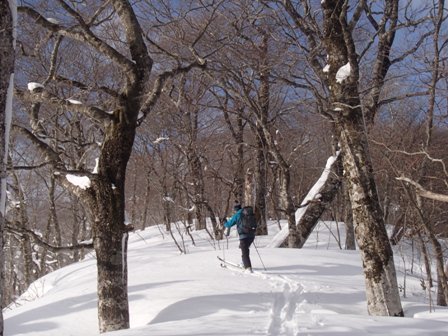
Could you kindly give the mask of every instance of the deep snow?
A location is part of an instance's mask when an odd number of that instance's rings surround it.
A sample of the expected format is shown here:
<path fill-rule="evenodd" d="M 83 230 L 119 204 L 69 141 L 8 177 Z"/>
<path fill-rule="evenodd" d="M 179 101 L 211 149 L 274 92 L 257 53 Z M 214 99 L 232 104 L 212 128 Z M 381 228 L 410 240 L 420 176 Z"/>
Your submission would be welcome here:
<path fill-rule="evenodd" d="M 430 313 L 434 293 L 430 296 L 421 286 L 422 265 L 417 255 L 412 258 L 404 252 L 409 250 L 405 244 L 397 248 L 395 259 L 401 288 L 406 278 L 406 298 L 401 298 L 406 318 L 374 317 L 367 315 L 363 277 L 359 252 L 340 250 L 335 238 L 344 231 L 334 223 L 320 223 L 303 249 L 264 248 L 278 230 L 277 223 L 270 222 L 270 236 L 257 238 L 255 242 L 267 271 L 265 271 L 255 248 L 251 247 L 251 259 L 256 272 L 252 274 L 220 267 L 216 255 L 239 263 L 240 255 L 234 229 L 229 241 L 213 242 L 204 231 L 194 232 L 196 246 L 184 235 L 188 253 L 181 256 L 169 235 L 154 227 L 131 234 L 129 241 L 129 292 L 131 329 L 104 334 L 113 336 L 212 335 L 372 335 L 448 335 L 448 310 L 438 306 Z M 5 324 L 5 335 L 61 336 L 74 335 L 98 335 L 96 303 L 96 265 L 93 253 L 83 261 L 53 272 L 35 282 L 15 306 L 4 310 Z M 407 269 L 405 278 L 403 260 Z"/>

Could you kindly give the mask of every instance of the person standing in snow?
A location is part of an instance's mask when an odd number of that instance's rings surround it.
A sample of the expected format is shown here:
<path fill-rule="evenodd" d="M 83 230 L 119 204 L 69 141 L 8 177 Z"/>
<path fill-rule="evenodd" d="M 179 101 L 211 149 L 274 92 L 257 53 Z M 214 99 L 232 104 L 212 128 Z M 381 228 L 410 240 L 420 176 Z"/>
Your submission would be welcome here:
<path fill-rule="evenodd" d="M 224 227 L 227 228 L 226 232 L 226 236 L 229 236 L 231 227 L 236 225 L 240 240 L 239 247 L 242 253 L 242 260 L 244 269 L 248 270 L 252 272 L 252 267 L 250 257 L 250 245 L 254 242 L 257 223 L 257 221 L 252 207 L 248 206 L 242 208 L 240 204 L 236 200 L 234 208 L 235 213 L 226 223 L 225 221 Z"/>

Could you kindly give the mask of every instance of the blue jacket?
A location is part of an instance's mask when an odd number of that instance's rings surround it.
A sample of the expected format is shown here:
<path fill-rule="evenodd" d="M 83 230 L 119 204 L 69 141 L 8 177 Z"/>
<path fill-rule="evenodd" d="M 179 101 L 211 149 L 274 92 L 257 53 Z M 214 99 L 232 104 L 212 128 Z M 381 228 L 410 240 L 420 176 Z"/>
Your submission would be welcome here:
<path fill-rule="evenodd" d="M 239 209 L 224 225 L 226 228 L 230 228 L 235 225 L 237 225 L 237 230 L 239 234 L 239 239 L 249 238 L 250 237 L 254 237 L 255 235 L 255 233 L 241 233 L 240 226 L 241 228 L 241 221 L 242 213 L 243 209 Z"/>

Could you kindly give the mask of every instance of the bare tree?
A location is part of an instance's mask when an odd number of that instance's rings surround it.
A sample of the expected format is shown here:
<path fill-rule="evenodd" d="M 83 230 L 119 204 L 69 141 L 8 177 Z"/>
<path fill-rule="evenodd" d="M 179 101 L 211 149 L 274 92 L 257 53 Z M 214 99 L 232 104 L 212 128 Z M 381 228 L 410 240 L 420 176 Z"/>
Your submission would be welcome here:
<path fill-rule="evenodd" d="M 125 224 L 125 185 L 126 169 L 133 145 L 137 127 L 147 116 L 158 99 L 167 79 L 196 67 L 204 67 L 205 61 L 194 51 L 194 44 L 190 45 L 189 53 L 183 62 L 166 66 L 166 71 L 159 71 L 160 67 L 154 67 L 154 62 L 145 40 L 148 36 L 144 31 L 133 6 L 129 1 L 119 0 L 92 3 L 91 8 L 78 8 L 74 2 L 58 0 L 58 4 L 65 13 L 65 19 L 47 19 L 47 15 L 39 13 L 34 7 L 20 6 L 19 11 L 50 35 L 50 39 L 57 38 L 51 63 L 48 86 L 36 85 L 29 87 L 29 92 L 17 91 L 22 100 L 31 102 L 30 119 L 31 131 L 22 126 L 16 126 L 17 131 L 34 144 L 49 164 L 54 166 L 59 184 L 80 198 L 88 210 L 91 217 L 98 272 L 98 312 L 100 333 L 129 327 L 129 314 L 127 288 L 127 264 L 126 260 L 128 228 Z M 88 171 L 82 167 L 70 167 L 63 159 L 60 148 L 55 148 L 42 140 L 50 136 L 39 123 L 39 115 L 44 107 L 48 109 L 59 109 L 84 116 L 84 123 L 98 129 L 97 137 L 102 136 L 100 147 L 90 146 L 90 155 L 86 154 L 85 159 L 94 159 L 93 155 L 98 154 L 97 165 L 93 171 Z M 113 83 L 107 81 L 102 84 L 85 82 L 78 78 L 67 78 L 54 66 L 56 60 L 64 55 L 57 52 L 57 41 L 63 38 L 78 46 L 82 46 L 98 59 L 107 59 L 115 74 L 119 74 L 124 78 Z M 84 97 L 84 102 L 59 96 L 61 91 L 49 89 L 64 85 L 76 88 L 79 97 Z M 114 33 L 121 36 L 118 40 L 113 38 Z M 142 13 L 147 9 L 143 7 L 138 9 Z M 156 5 L 147 10 L 157 10 Z M 204 31 L 198 31 L 198 37 L 202 35 Z M 85 184 L 78 184 L 80 178 Z"/>
<path fill-rule="evenodd" d="M 352 10 L 350 20 L 348 15 L 349 1 L 326 0 L 322 2 L 322 17 L 318 19 L 311 11 L 311 4 L 307 1 L 296 4 L 288 0 L 284 0 L 282 5 L 297 28 L 306 39 L 308 53 L 306 57 L 312 69 L 328 90 L 327 104 L 323 111 L 335 124 L 336 135 L 341 147 L 344 170 L 350 197 L 357 242 L 362 256 L 366 281 L 366 290 L 369 314 L 377 315 L 403 316 L 398 289 L 392 251 L 387 235 L 378 198 L 367 139 L 366 119 L 373 118 L 372 111 L 362 109 L 359 86 L 359 74 L 360 64 L 354 37 L 354 30 L 362 14 L 366 8 L 366 1 L 360 1 Z M 384 36 L 386 21 L 391 32 L 390 41 L 384 50 L 380 50 L 382 74 L 386 74 L 389 51 L 393 40 L 395 28 L 398 18 L 398 1 L 388 1 L 383 9 L 383 23 L 378 31 L 380 38 Z M 326 66 L 324 67 L 319 56 L 320 45 L 322 45 L 326 54 Z M 322 23 L 322 30 L 320 26 L 319 19 Z"/>

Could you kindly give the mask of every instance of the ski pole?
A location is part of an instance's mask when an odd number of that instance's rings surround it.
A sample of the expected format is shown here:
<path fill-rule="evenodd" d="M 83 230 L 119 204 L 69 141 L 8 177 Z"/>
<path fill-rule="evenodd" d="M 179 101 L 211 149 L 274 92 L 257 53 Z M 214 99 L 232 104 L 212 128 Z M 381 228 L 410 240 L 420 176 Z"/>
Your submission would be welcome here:
<path fill-rule="evenodd" d="M 223 260 L 225 260 L 225 251 L 226 247 L 228 250 L 228 245 L 229 243 L 228 238 L 230 231 L 230 227 L 229 229 L 228 227 L 226 232 L 223 231 L 226 229 L 224 225 L 226 222 L 227 221 L 225 217 L 222 222 L 223 232 L 224 236 L 225 234 L 226 240 L 226 246 L 223 246 Z"/>
<path fill-rule="evenodd" d="M 254 242 L 254 246 L 256 251 L 258 255 L 262 265 L 264 269 L 265 272 L 266 270 L 266 268 L 262 260 L 261 256 L 255 243 L 255 240 Z"/>

